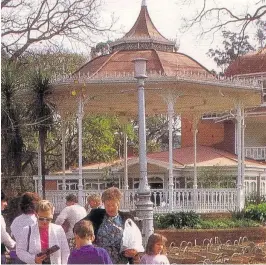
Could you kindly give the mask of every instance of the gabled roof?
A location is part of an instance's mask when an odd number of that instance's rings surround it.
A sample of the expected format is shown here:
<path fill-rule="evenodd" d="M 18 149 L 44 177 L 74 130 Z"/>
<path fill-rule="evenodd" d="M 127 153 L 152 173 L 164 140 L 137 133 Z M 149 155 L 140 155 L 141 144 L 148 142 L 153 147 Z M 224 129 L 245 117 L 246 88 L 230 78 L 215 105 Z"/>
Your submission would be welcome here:
<path fill-rule="evenodd" d="M 197 148 L 197 166 L 237 166 L 238 162 L 236 155 L 222 150 L 211 147 L 206 146 L 202 146 L 198 145 Z M 173 158 L 174 164 L 184 165 L 182 167 L 194 167 L 194 147 L 192 146 L 190 147 L 178 148 L 173 150 Z M 148 158 L 161 161 L 168 162 L 169 160 L 169 155 L 168 151 L 164 151 L 166 152 L 161 152 L 148 154 Z M 244 163 L 248 166 L 266 166 L 266 164 L 258 162 L 254 160 L 246 159 Z"/>
<path fill-rule="evenodd" d="M 222 150 L 211 147 L 203 146 L 198 145 L 197 148 L 197 166 L 200 167 L 223 166 L 226 167 L 237 167 L 238 163 L 238 160 L 236 155 Z M 194 147 L 185 147 L 183 148 L 179 148 L 173 149 L 173 164 L 175 169 L 189 168 L 193 168 L 194 164 Z M 147 164 L 157 165 L 160 167 L 167 169 L 169 168 L 169 151 L 159 152 L 151 153 L 147 154 Z M 122 170 L 124 165 L 123 159 L 112 162 L 103 163 L 96 163 L 88 165 L 84 165 L 83 168 L 84 173 L 93 171 L 97 169 L 100 170 L 111 167 L 116 167 L 120 170 Z M 251 167 L 266 168 L 266 162 L 260 162 L 250 159 L 245 159 L 245 163 L 246 167 Z M 135 165 L 139 163 L 139 159 L 136 155 L 128 158 L 128 167 Z M 67 174 L 71 174 L 71 171 L 66 171 Z M 58 172 L 55 174 L 62 174 L 62 172 Z"/>

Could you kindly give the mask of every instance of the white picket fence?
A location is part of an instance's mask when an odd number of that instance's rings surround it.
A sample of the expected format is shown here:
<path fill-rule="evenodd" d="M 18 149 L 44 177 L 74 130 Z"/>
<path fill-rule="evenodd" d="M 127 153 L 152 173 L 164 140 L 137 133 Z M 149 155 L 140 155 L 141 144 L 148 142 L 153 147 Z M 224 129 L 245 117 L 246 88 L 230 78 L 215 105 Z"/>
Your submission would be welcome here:
<path fill-rule="evenodd" d="M 236 210 L 237 189 L 195 189 L 197 190 L 189 189 L 174 189 L 173 196 L 174 197 L 173 204 L 173 211 L 177 212 L 180 211 L 190 211 L 192 210 L 199 213 L 210 212 L 227 212 L 230 210 Z M 151 189 L 151 200 L 154 204 L 154 213 L 165 213 L 170 212 L 169 203 L 169 190 L 163 189 Z M 60 212 L 65 206 L 66 201 L 65 200 L 66 195 L 71 193 L 78 195 L 78 190 L 70 191 L 61 191 L 46 191 L 46 199 L 50 200 L 54 204 L 56 213 Z M 137 190 L 122 190 L 123 196 L 121 203 L 121 210 L 135 210 L 135 204 L 138 199 Z M 83 206 L 86 204 L 88 194 L 93 193 L 102 193 L 104 190 L 83 190 L 82 202 Z"/>

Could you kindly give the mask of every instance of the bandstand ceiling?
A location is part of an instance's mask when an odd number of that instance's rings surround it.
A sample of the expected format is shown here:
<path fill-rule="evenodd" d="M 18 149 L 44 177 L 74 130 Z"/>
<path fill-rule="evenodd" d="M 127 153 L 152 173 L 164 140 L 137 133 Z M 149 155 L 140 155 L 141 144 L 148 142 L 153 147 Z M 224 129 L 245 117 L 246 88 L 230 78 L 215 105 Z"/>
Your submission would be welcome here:
<path fill-rule="evenodd" d="M 201 114 L 211 112 L 221 112 L 228 110 L 235 109 L 237 104 L 240 103 L 245 107 L 259 106 L 261 99 L 261 91 L 260 87 L 252 87 L 231 82 L 227 82 L 215 80 L 207 81 L 195 80 L 187 78 L 171 77 L 165 77 L 161 76 L 148 78 L 145 83 L 146 114 L 150 115 L 162 113 L 167 113 L 167 100 L 171 99 L 175 101 L 174 107 L 176 114 L 186 113 L 197 114 Z M 77 112 L 79 98 L 81 95 L 85 102 L 84 109 L 85 114 L 113 114 L 122 116 L 133 117 L 137 115 L 138 109 L 137 81 L 132 77 L 130 78 L 121 76 L 116 78 L 106 78 L 82 80 L 80 77 L 79 81 L 72 78 L 70 79 L 62 80 L 54 86 L 50 100 L 56 104 L 58 112 L 62 115 L 73 114 Z"/>

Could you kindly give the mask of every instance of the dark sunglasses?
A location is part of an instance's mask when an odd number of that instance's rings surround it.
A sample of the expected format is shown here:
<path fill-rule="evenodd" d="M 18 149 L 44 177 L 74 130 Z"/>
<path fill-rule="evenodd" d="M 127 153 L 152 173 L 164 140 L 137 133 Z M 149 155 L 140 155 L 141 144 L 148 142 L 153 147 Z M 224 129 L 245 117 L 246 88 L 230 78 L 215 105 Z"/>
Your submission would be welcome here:
<path fill-rule="evenodd" d="M 40 217 L 38 217 L 39 222 L 40 221 L 44 221 L 51 222 L 52 220 L 52 218 Z"/>

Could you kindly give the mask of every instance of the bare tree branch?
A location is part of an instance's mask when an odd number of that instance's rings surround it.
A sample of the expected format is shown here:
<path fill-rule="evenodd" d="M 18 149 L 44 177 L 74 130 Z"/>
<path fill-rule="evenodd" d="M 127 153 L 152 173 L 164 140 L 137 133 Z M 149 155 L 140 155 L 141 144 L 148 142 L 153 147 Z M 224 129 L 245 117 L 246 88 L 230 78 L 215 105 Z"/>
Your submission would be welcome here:
<path fill-rule="evenodd" d="M 20 56 L 34 44 L 41 43 L 51 40 L 66 37 L 70 40 L 77 40 L 84 43 L 88 43 L 95 34 L 101 33 L 110 29 L 112 25 L 108 27 L 101 25 L 99 12 L 101 7 L 101 0 L 56 0 L 52 1 L 44 0 L 25 0 L 21 1 L 11 0 L 2 0 L 1 4 L 2 12 L 2 30 L 1 34 L 2 40 L 2 47 L 10 56 L 11 60 L 15 60 Z"/>
<path fill-rule="evenodd" d="M 201 26 L 203 29 L 201 35 L 222 30 L 227 26 L 231 24 L 237 24 L 239 27 L 239 33 L 243 36 L 245 35 L 245 31 L 251 22 L 260 20 L 266 15 L 266 5 L 262 5 L 265 3 L 265 0 L 258 1 L 255 5 L 257 5 L 257 9 L 253 13 L 249 13 L 248 11 L 244 14 L 237 14 L 238 10 L 234 11 L 231 10 L 225 6 L 209 7 L 207 4 L 208 0 L 202 0 L 202 7 L 196 16 L 191 19 L 185 19 L 185 29 L 189 29 L 197 25 Z M 213 19 L 213 23 L 209 28 L 203 27 L 203 23 L 211 20 L 209 19 Z M 191 1 L 188 3 L 191 4 Z M 184 2 L 187 3 L 189 2 Z"/>

